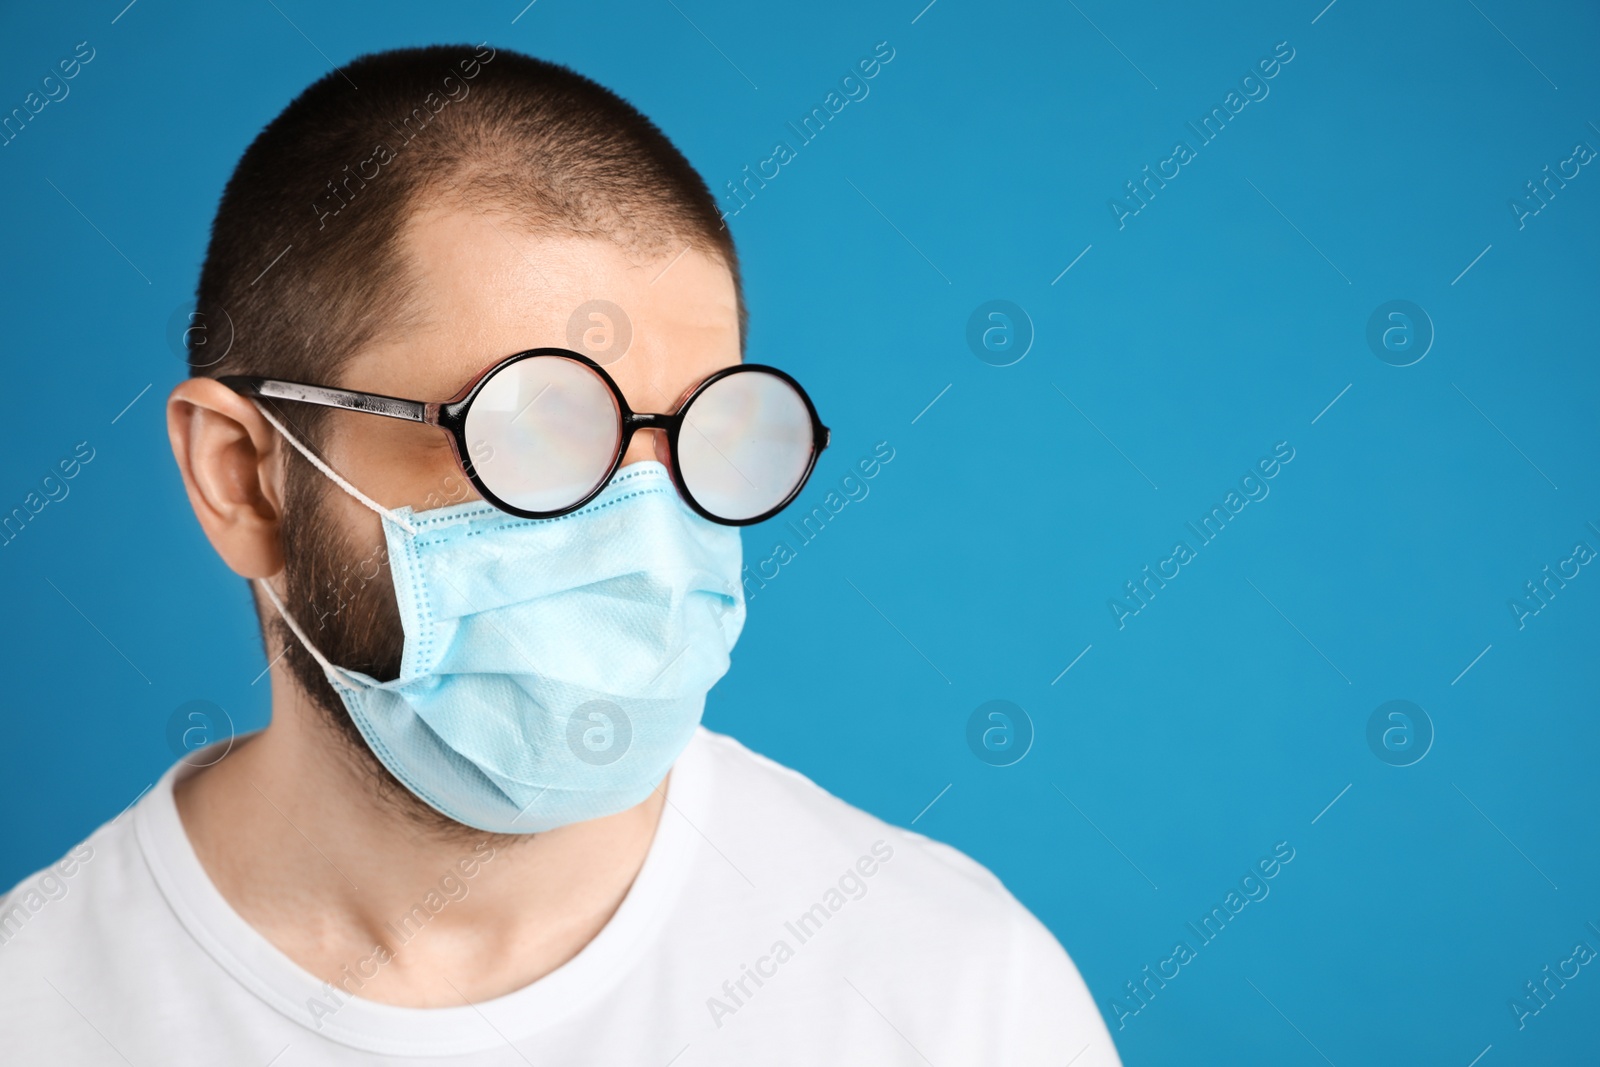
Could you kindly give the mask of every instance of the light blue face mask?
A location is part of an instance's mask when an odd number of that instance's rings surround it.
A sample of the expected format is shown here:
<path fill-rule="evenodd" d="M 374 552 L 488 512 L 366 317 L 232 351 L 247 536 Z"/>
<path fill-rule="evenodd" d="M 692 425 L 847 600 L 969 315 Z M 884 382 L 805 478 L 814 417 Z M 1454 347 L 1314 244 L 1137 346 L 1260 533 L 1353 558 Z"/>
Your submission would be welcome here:
<path fill-rule="evenodd" d="M 333 472 L 267 414 L 286 439 L 345 490 L 381 515 L 404 637 L 401 674 L 387 683 L 331 664 L 313 645 L 266 582 L 259 583 L 302 644 L 317 659 L 373 752 L 397 779 L 431 807 L 459 822 L 492 833 L 533 833 L 618 812 L 644 801 L 688 744 L 701 718 L 707 692 L 723 675 L 745 619 L 739 530 L 698 517 L 681 499 L 665 466 L 649 460 L 624 466 L 596 499 L 579 511 L 549 520 L 519 519 L 479 500 L 424 512 L 384 509 Z"/>

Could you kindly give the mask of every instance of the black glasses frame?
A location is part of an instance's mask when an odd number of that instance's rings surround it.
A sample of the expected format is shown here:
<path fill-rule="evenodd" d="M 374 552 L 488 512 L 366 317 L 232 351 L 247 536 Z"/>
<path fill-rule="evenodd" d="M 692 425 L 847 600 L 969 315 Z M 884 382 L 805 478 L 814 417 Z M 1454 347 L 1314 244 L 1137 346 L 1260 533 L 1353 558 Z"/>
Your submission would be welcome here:
<path fill-rule="evenodd" d="M 635 433 L 641 429 L 660 429 L 666 434 L 670 458 L 669 469 L 679 494 L 699 516 L 723 525 L 744 526 L 762 522 L 788 507 L 806 485 L 823 450 L 828 446 L 831 432 L 822 422 L 809 395 L 793 377 L 772 366 L 741 363 L 718 370 L 687 390 L 670 413 L 635 412 L 604 367 L 583 354 L 562 348 L 546 347 L 522 351 L 498 361 L 478 374 L 449 401 L 425 402 L 275 379 L 235 375 L 219 377 L 220 382 L 241 395 L 252 398 L 294 401 L 432 425 L 447 434 L 463 474 L 486 501 L 503 511 L 521 517 L 539 519 L 552 518 L 577 511 L 597 497 L 615 475 Z M 621 425 L 618 445 L 607 470 L 596 487 L 575 504 L 553 511 L 533 511 L 515 506 L 498 497 L 482 480 L 472 464 L 465 426 L 472 403 L 492 376 L 523 360 L 554 356 L 576 361 L 590 368 L 611 391 Z M 791 492 L 778 505 L 755 517 L 734 520 L 711 513 L 695 499 L 680 474 L 678 442 L 685 415 L 692 403 L 714 383 L 735 374 L 757 372 L 776 376 L 793 388 L 805 405 L 812 425 L 812 448 L 806 469 Z"/>

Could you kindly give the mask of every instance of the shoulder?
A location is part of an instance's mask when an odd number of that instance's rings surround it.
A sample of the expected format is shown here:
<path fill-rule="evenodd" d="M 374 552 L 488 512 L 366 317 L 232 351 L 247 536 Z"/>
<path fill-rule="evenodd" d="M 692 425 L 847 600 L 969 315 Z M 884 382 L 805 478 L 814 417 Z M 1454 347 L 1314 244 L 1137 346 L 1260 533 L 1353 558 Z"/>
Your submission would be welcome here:
<path fill-rule="evenodd" d="M 928 900 L 953 905 L 1013 905 L 1020 907 L 995 875 L 959 850 L 911 830 L 895 826 L 835 796 L 802 773 L 747 748 L 733 737 L 705 730 L 700 734 L 708 757 L 715 765 L 714 780 L 722 817 L 760 835 L 797 859 L 823 853 L 856 853 L 876 859 L 880 868 L 907 871 L 926 885 Z"/>
<path fill-rule="evenodd" d="M 0 899 L 0 961 L 14 959 L 72 936 L 86 923 L 118 911 L 130 886 L 143 874 L 143 862 L 127 814 L 103 825 L 53 863 L 24 878 Z"/>
<path fill-rule="evenodd" d="M 56 861 L 20 881 L 0 899 L 0 1030 L 14 1033 L 25 1043 L 59 1025 L 63 1032 L 75 1032 L 72 1006 L 81 1010 L 95 990 L 140 988 L 142 950 L 151 948 L 150 937 L 161 929 L 165 907 L 150 875 L 137 841 L 132 813 L 125 813 L 103 825 Z"/>
<path fill-rule="evenodd" d="M 1081 976 L 1057 940 L 988 868 L 953 847 L 887 822 L 831 794 L 803 774 L 747 749 L 731 737 L 702 730 L 699 757 L 709 761 L 715 804 L 703 834 L 743 872 L 778 940 L 814 957 L 818 981 L 845 991 L 839 1005 L 866 1012 L 869 1027 L 881 1015 L 960 1061 L 1055 1065 L 1075 1058 L 1076 1067 L 1108 1067 L 1119 1062 L 1109 1034 Z"/>
<path fill-rule="evenodd" d="M 881 819 L 838 798 L 802 774 L 755 752 L 726 736 L 702 730 L 703 757 L 712 763 L 718 809 L 707 832 L 734 863 L 748 864 L 747 877 L 788 923 L 783 929 L 833 958 L 834 970 L 886 1017 L 909 1020 L 927 1033 L 946 1032 L 951 1049 L 980 1036 L 994 1062 L 1029 1063 L 1065 1050 L 1063 1061 L 1085 1048 L 1079 1067 L 1117 1063 L 1107 1030 L 1075 965 L 1055 937 L 987 868 L 957 849 Z M 820 935 L 822 927 L 849 931 Z"/>

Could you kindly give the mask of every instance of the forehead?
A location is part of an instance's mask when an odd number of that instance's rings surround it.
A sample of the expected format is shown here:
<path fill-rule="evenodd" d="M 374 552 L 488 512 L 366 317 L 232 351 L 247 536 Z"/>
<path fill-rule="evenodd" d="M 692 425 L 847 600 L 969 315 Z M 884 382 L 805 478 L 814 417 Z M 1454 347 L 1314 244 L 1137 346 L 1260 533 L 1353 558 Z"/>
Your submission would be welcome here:
<path fill-rule="evenodd" d="M 603 363 L 635 410 L 665 410 L 685 391 L 714 370 L 740 362 L 737 302 L 731 274 L 719 258 L 682 246 L 650 254 L 632 253 L 607 239 L 533 233 L 518 219 L 504 212 L 441 207 L 416 214 L 403 229 L 400 246 L 414 285 L 404 328 L 353 357 L 341 376 L 345 387 L 427 400 L 447 399 L 490 364 L 516 352 L 539 347 L 573 348 Z"/>

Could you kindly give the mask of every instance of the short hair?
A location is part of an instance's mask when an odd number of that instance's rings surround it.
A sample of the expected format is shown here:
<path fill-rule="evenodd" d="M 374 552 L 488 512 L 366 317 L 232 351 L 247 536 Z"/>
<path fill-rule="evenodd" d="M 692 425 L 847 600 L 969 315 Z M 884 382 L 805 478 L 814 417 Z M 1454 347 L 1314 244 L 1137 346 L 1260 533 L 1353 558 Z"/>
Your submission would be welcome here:
<path fill-rule="evenodd" d="M 489 45 L 448 45 L 368 53 L 310 85 L 257 135 L 236 166 L 217 209 L 196 295 L 197 324 L 232 324 L 226 357 L 212 360 L 218 329 L 188 331 L 190 375 L 245 374 L 334 385 L 345 361 L 360 348 L 405 326 L 411 285 L 397 244 L 407 221 L 433 197 L 508 214 L 530 232 L 611 239 L 632 253 L 654 256 L 690 246 L 721 260 L 733 275 L 742 352 L 748 327 L 737 255 L 722 213 L 702 177 L 654 123 L 619 95 L 564 66 Z M 319 409 L 295 412 L 295 423 L 313 435 Z"/>

